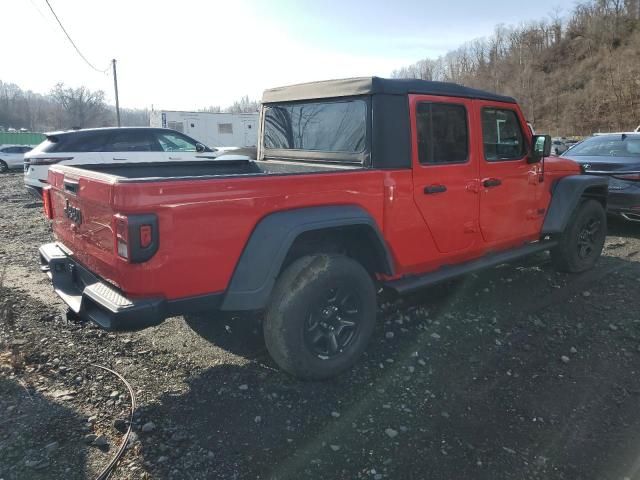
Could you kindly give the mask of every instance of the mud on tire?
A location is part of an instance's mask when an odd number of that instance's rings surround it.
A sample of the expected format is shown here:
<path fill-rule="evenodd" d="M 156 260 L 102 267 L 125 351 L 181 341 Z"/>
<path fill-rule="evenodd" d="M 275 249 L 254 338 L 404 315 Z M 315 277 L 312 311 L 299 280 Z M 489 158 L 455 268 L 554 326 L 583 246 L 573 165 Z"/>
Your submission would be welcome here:
<path fill-rule="evenodd" d="M 604 245 L 607 227 L 606 213 L 600 202 L 592 199 L 588 199 L 579 205 L 564 232 L 559 239 L 559 244 L 551 250 L 552 261 L 556 269 L 565 272 L 575 273 L 584 271 L 593 267 L 600 256 Z"/>
<path fill-rule="evenodd" d="M 375 286 L 369 274 L 362 265 L 350 258 L 340 255 L 313 255 L 300 258 L 287 267 L 276 283 L 263 325 L 266 346 L 274 361 L 285 371 L 301 379 L 314 380 L 324 379 L 335 375 L 353 365 L 364 351 L 374 329 L 377 308 Z"/>

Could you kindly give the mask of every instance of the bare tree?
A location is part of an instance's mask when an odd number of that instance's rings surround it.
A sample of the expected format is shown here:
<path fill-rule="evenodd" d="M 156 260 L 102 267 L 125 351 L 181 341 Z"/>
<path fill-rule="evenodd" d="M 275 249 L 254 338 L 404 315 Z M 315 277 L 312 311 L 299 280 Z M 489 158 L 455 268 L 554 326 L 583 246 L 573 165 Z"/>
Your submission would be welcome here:
<path fill-rule="evenodd" d="M 56 114 L 62 116 L 55 122 L 66 128 L 82 128 L 100 126 L 104 126 L 108 124 L 106 105 L 104 99 L 104 92 L 100 90 L 92 91 L 84 87 L 73 88 L 64 86 L 64 84 L 60 83 L 53 88 L 50 95 L 53 101 L 58 107 Z"/>
<path fill-rule="evenodd" d="M 259 112 L 260 102 L 255 100 L 251 100 L 248 96 L 243 96 L 239 101 L 235 101 L 232 106 L 226 109 L 227 112 L 234 113 L 250 113 Z"/>
<path fill-rule="evenodd" d="M 222 110 L 220 106 L 212 106 L 214 105 L 199 109 L 198 111 L 202 112 L 213 113 L 220 113 Z"/>

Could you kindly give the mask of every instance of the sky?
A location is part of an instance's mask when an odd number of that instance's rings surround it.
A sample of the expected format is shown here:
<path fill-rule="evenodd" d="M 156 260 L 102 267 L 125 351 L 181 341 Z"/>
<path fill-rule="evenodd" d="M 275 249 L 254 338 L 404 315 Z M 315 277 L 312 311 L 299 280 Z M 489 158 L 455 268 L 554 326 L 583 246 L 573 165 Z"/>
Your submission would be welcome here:
<path fill-rule="evenodd" d="M 427 57 L 435 58 L 471 40 L 491 35 L 497 24 L 513 25 L 546 18 L 554 11 L 564 15 L 572 11 L 574 0 L 538 0 L 534 2 L 516 2 L 512 0 L 458 0 L 443 2 L 424 0 L 308 0 L 227 0 L 48 0 L 72 38 L 86 58 L 101 71 L 109 68 L 111 58 L 116 58 L 120 101 L 121 107 L 193 110 L 213 105 L 228 106 L 245 95 L 258 100 L 265 88 L 308 81 L 370 75 L 389 76 L 393 70 Z M 0 28 L 3 44 L 0 54 L 0 80 L 17 84 L 24 89 L 46 94 L 56 83 L 104 90 L 108 103 L 113 103 L 113 78 L 109 70 L 105 73 L 95 71 L 80 58 L 66 38 L 44 0 L 0 0 Z"/>

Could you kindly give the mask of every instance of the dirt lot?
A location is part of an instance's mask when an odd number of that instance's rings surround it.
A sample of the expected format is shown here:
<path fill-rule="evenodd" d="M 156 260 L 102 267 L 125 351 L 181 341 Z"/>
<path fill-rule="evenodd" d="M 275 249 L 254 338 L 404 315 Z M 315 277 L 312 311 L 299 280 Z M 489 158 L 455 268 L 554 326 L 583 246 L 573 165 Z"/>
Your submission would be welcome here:
<path fill-rule="evenodd" d="M 604 257 L 594 271 L 573 277 L 552 271 L 546 254 L 468 278 L 452 287 L 432 289 L 402 301 L 384 301 L 379 312 L 379 327 L 362 363 L 332 382 L 301 383 L 279 372 L 267 357 L 255 319 L 217 316 L 188 323 L 176 317 L 155 328 L 132 334 L 109 334 L 90 325 L 67 322 L 64 308 L 37 267 L 37 247 L 51 238 L 40 207 L 25 194 L 20 173 L 0 176 L 0 254 L 3 279 L 0 291 L 0 479 L 94 479 L 116 452 L 126 429 L 130 401 L 125 386 L 113 375 L 92 365 L 97 364 L 117 370 L 131 383 L 139 402 L 129 446 L 111 478 L 332 479 L 640 479 L 640 254 L 640 226 L 612 223 Z"/>

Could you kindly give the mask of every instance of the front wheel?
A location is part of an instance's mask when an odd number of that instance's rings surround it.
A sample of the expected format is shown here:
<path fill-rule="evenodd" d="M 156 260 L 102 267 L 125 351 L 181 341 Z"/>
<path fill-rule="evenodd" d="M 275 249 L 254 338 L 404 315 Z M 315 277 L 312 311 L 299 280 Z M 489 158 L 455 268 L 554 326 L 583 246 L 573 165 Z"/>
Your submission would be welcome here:
<path fill-rule="evenodd" d="M 285 371 L 301 379 L 316 380 L 329 378 L 352 366 L 364 351 L 374 329 L 377 307 L 375 287 L 369 273 L 356 261 L 343 255 L 322 255 L 304 256 L 288 266 L 277 281 L 263 324 L 266 346 L 274 361 Z"/>
<path fill-rule="evenodd" d="M 560 238 L 558 245 L 551 250 L 551 256 L 554 266 L 561 271 L 573 273 L 581 272 L 592 268 L 600 256 L 604 245 L 607 227 L 606 213 L 601 203 L 595 200 L 590 199 L 583 202 L 578 208 Z"/>
<path fill-rule="evenodd" d="M 8 166 L 6 162 L 2 160 L 0 160 L 0 173 L 4 173 L 8 171 Z"/>

